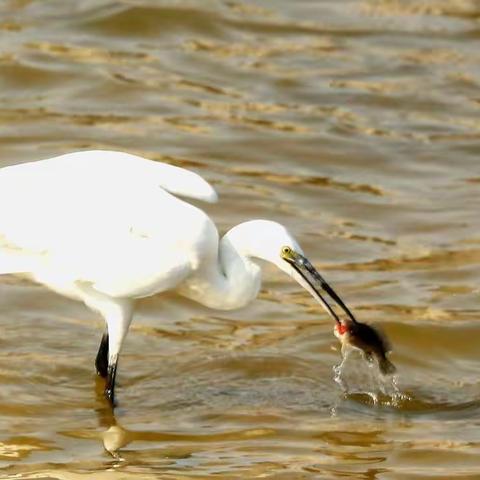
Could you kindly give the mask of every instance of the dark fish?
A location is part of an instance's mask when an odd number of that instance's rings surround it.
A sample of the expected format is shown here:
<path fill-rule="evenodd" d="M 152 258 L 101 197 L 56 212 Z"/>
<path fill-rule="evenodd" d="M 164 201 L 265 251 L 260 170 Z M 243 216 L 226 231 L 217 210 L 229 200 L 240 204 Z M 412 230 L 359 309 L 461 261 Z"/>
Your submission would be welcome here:
<path fill-rule="evenodd" d="M 356 322 L 349 320 L 344 320 L 340 323 L 337 323 L 335 327 L 335 334 L 342 344 L 342 348 L 348 345 L 358 349 L 362 351 L 369 362 L 373 361 L 373 357 L 377 360 L 380 370 L 383 375 L 392 374 L 396 372 L 396 367 L 387 359 L 387 354 L 391 349 L 389 341 L 384 334 L 373 327 L 364 323 Z"/>
<path fill-rule="evenodd" d="M 374 356 L 377 360 L 380 370 L 384 375 L 393 374 L 396 370 L 395 366 L 387 359 L 386 355 L 390 349 L 389 343 L 384 335 L 374 328 L 366 324 L 358 322 L 352 313 L 340 297 L 306 258 L 289 247 L 282 247 L 281 257 L 291 265 L 305 283 L 307 289 L 336 322 L 335 333 L 342 343 L 342 347 L 349 345 L 361 350 L 368 361 L 373 361 Z M 343 312 L 347 318 L 342 320 L 329 303 L 324 293 L 328 295 Z"/>

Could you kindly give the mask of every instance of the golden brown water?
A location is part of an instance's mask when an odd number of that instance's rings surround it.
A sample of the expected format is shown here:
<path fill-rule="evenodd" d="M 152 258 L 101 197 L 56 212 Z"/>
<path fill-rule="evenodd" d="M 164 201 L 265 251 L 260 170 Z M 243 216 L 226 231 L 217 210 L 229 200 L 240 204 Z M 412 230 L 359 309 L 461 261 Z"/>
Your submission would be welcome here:
<path fill-rule="evenodd" d="M 43 479 L 273 479 L 476 479 L 480 478 L 480 216 L 480 4 L 473 0 L 372 0 L 316 1 L 124 0 L 120 1 L 4 0 L 0 3 L 0 165 L 6 165 L 81 149 L 99 148 L 120 149 L 194 169 L 216 185 L 221 203 L 206 207 L 222 231 L 248 218 L 261 217 L 282 221 L 295 233 L 306 252 L 362 320 L 381 323 L 396 348 L 391 358 L 399 369 L 398 387 L 410 397 L 393 404 L 386 397 L 376 406 L 366 394 L 342 395 L 331 368 L 341 360 L 331 323 L 311 298 L 281 273 L 267 267 L 261 297 L 249 307 L 232 313 L 215 312 L 172 296 L 142 301 L 121 358 L 116 419 L 110 414 L 95 381 L 93 362 L 103 326 L 101 320 L 81 305 L 31 285 L 4 278 L 0 279 L 0 478 Z"/>

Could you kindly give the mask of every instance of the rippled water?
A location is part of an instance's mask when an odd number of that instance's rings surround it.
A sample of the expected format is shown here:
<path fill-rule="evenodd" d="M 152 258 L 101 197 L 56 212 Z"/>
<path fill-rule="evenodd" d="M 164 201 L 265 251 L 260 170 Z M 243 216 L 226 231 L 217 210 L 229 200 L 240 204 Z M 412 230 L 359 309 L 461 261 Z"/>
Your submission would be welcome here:
<path fill-rule="evenodd" d="M 387 332 L 395 348 L 391 358 L 399 369 L 398 387 L 406 396 L 394 404 L 382 396 L 376 406 L 363 392 L 344 396 L 331 370 L 341 360 L 331 321 L 311 299 L 279 271 L 267 267 L 261 297 L 249 307 L 232 313 L 215 312 L 170 295 L 142 301 L 121 358 L 118 393 L 120 405 L 113 418 L 101 396 L 102 385 L 95 381 L 93 362 L 103 326 L 101 320 L 81 305 L 12 278 L 0 278 L 0 478 L 45 479 L 163 479 L 220 478 L 331 479 L 480 478 L 480 295 L 480 192 L 480 5 L 475 0 L 372 0 L 316 1 L 124 0 L 120 1 L 6 0 L 0 3 L 0 165 L 5 165 L 88 148 L 120 149 L 191 168 L 213 183 L 222 197 L 217 205 L 205 207 L 223 231 L 246 218 L 261 217 L 282 221 L 295 233 L 306 252 L 363 321 L 376 322 Z M 354 364 L 350 373 L 357 384 L 365 372 Z"/>

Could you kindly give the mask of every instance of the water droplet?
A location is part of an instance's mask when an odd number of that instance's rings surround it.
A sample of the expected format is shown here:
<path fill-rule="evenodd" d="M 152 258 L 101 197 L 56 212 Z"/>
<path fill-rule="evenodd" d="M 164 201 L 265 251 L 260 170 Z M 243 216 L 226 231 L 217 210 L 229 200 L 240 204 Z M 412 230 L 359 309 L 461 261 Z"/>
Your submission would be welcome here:
<path fill-rule="evenodd" d="M 399 407 L 402 402 L 410 399 L 407 395 L 402 392 L 398 385 L 398 375 L 383 375 L 380 371 L 379 367 L 376 361 L 368 361 L 360 350 L 352 347 L 342 348 L 342 360 L 340 364 L 333 367 L 333 379 L 338 384 L 345 395 L 362 394 L 370 398 L 373 405 L 379 405 L 395 407 Z"/>

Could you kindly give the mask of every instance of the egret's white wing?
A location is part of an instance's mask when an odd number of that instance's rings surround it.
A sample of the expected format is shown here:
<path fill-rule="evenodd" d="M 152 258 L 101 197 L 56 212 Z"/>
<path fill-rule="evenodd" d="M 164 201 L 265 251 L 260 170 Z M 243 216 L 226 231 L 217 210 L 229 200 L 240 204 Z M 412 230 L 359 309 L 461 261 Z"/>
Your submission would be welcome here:
<path fill-rule="evenodd" d="M 150 160 L 134 155 L 122 152 L 97 150 L 70 153 L 44 160 L 2 168 L 0 175 L 0 180 L 2 187 L 7 187 L 11 183 L 9 179 L 32 177 L 33 184 L 39 178 L 48 179 L 52 184 L 61 178 L 67 182 L 73 179 L 78 183 L 83 183 L 87 188 L 90 183 L 100 183 L 131 182 L 147 182 L 157 185 L 174 194 L 214 203 L 217 199 L 217 195 L 213 187 L 200 176 L 195 173 L 185 169 L 167 164 Z M 2 181 L 3 177 L 7 181 Z"/>
<path fill-rule="evenodd" d="M 213 199 L 214 191 L 201 177 L 185 170 L 114 152 L 81 152 L 43 161 L 21 165 L 0 170 L 0 235 L 3 240 L 3 252 L 12 247 L 23 256 L 23 265 L 31 260 L 37 274 L 52 277 L 40 279 L 54 287 L 55 278 L 62 277 L 61 282 L 84 281 L 94 284 L 99 290 L 114 296 L 131 295 L 143 296 L 175 286 L 198 264 L 207 236 L 212 237 L 212 222 L 203 212 L 169 194 L 160 187 L 168 186 L 169 190 L 193 196 Z"/>
<path fill-rule="evenodd" d="M 90 235 L 96 224 L 103 224 L 104 233 L 115 232 L 115 228 L 123 229 L 127 223 L 130 228 L 132 221 L 145 221 L 145 215 L 152 219 L 147 228 L 157 228 L 159 216 L 170 213 L 178 202 L 170 201 L 167 209 L 167 196 L 163 195 L 162 187 L 172 192 L 210 201 L 217 199 L 212 187 L 198 175 L 180 168 L 155 162 L 120 152 L 90 151 L 69 154 L 46 160 L 7 167 L 0 170 L 0 234 L 16 246 L 38 251 L 57 248 L 78 236 Z"/>

